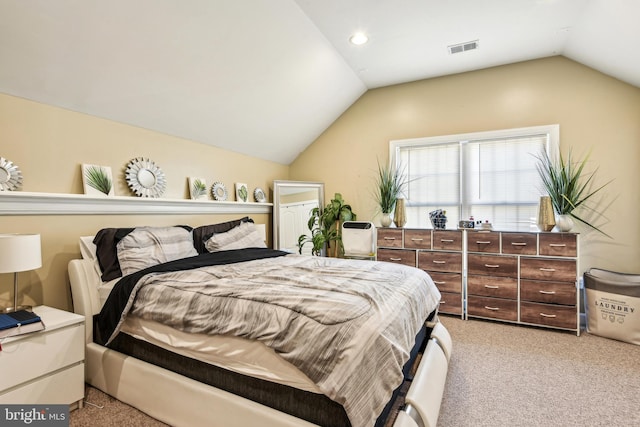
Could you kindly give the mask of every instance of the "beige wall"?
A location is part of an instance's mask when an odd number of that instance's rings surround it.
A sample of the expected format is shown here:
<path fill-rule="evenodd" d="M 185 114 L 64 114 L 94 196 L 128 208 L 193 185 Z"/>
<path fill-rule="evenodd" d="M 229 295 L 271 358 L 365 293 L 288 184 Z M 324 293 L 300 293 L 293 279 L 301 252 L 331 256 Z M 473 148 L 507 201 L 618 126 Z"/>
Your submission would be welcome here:
<path fill-rule="evenodd" d="M 291 164 L 290 179 L 326 182 L 325 195 L 327 200 L 339 191 L 362 220 L 377 220 L 375 203 L 372 195 L 378 158 L 382 162 L 388 162 L 390 140 L 554 124 L 560 124 L 560 148 L 564 154 L 571 148 L 574 154 L 581 156 L 592 150 L 590 167 L 598 168 L 596 181 L 601 184 L 614 178 L 599 208 L 606 207 L 606 215 L 598 223 L 613 239 L 576 227 L 581 233 L 581 270 L 594 266 L 629 272 L 640 272 L 640 190 L 640 89 L 624 83 L 562 57 L 553 57 L 445 77 L 425 80 L 368 91 L 355 103 L 304 152 Z"/>
<path fill-rule="evenodd" d="M 143 129 L 0 94 L 0 156 L 13 161 L 20 169 L 24 178 L 22 191 L 31 192 L 83 194 L 80 164 L 87 163 L 112 167 L 117 196 L 132 196 L 124 179 L 124 169 L 131 158 L 144 156 L 153 160 L 166 173 L 167 189 L 163 197 L 174 199 L 188 199 L 187 176 L 205 177 L 209 186 L 215 181 L 224 182 L 230 192 L 230 200 L 234 200 L 233 183 L 240 182 L 247 183 L 252 194 L 254 187 L 262 187 L 268 195 L 273 180 L 288 179 L 288 166 L 282 165 Z M 239 218 L 241 214 L 207 215 L 146 215 L 0 216 L 0 233 L 40 233 L 42 242 L 43 268 L 19 274 L 22 303 L 45 304 L 64 309 L 72 309 L 67 274 L 67 264 L 70 259 L 79 258 L 78 236 L 91 235 L 101 228 L 144 225 L 188 224 L 194 226 Z M 0 305 L 12 298 L 13 274 L 0 274 Z M 270 231 L 271 214 L 252 214 L 256 223 L 265 223 Z"/>

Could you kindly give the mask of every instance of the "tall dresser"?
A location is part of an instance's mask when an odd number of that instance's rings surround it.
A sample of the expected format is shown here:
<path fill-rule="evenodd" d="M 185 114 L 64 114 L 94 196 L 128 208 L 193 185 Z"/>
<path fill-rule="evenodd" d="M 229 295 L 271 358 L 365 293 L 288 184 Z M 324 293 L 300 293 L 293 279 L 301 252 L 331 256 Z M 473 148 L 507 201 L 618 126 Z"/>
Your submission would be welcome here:
<path fill-rule="evenodd" d="M 464 318 L 480 318 L 575 331 L 580 334 L 578 281 L 579 275 L 578 234 L 550 232 L 517 232 L 474 230 L 447 230 L 380 228 L 378 232 L 377 260 L 395 262 L 420 268 L 429 273 L 443 296 L 439 311 L 448 314 L 460 315 Z"/>

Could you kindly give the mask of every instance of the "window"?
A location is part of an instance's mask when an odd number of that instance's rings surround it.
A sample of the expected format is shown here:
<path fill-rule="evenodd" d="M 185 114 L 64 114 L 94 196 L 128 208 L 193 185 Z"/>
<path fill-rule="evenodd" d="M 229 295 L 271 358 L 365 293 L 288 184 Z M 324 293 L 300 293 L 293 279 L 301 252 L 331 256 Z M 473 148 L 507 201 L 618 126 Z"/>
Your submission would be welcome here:
<path fill-rule="evenodd" d="M 447 228 L 456 228 L 458 221 L 472 217 L 476 220 L 492 222 L 494 229 L 521 231 L 536 230 L 535 224 L 538 202 L 543 188 L 536 169 L 537 157 L 544 149 L 553 157 L 558 153 L 559 125 L 544 126 L 438 137 L 390 141 L 391 161 L 406 174 L 409 182 L 406 193 L 407 227 L 423 227 L 430 225 L 429 212 L 439 208 L 445 210 L 448 219 Z"/>

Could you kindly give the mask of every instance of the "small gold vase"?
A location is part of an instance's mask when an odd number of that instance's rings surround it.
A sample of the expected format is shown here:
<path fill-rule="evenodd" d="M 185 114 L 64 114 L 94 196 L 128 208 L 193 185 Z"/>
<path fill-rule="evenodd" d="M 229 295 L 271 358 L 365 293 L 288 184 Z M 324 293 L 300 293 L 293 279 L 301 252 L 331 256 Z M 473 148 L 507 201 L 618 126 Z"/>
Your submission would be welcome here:
<path fill-rule="evenodd" d="M 537 221 L 537 225 L 540 231 L 545 231 L 547 232 L 552 230 L 556 224 L 554 212 L 550 196 L 541 196 L 540 198 Z"/>
<path fill-rule="evenodd" d="M 401 228 L 406 224 L 407 220 L 406 221 L 405 199 L 399 197 L 396 202 L 394 220 L 396 227 Z"/>

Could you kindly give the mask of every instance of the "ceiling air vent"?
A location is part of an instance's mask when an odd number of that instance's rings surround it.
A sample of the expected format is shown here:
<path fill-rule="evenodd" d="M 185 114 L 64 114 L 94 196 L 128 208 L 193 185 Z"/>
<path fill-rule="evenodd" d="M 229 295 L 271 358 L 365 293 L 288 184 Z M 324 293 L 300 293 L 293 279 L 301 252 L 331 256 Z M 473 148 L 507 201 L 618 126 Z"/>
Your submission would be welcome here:
<path fill-rule="evenodd" d="M 473 40 L 475 41 L 471 41 L 457 44 L 448 46 L 449 53 L 452 54 L 460 53 L 472 50 L 478 49 L 479 45 L 478 40 Z"/>

